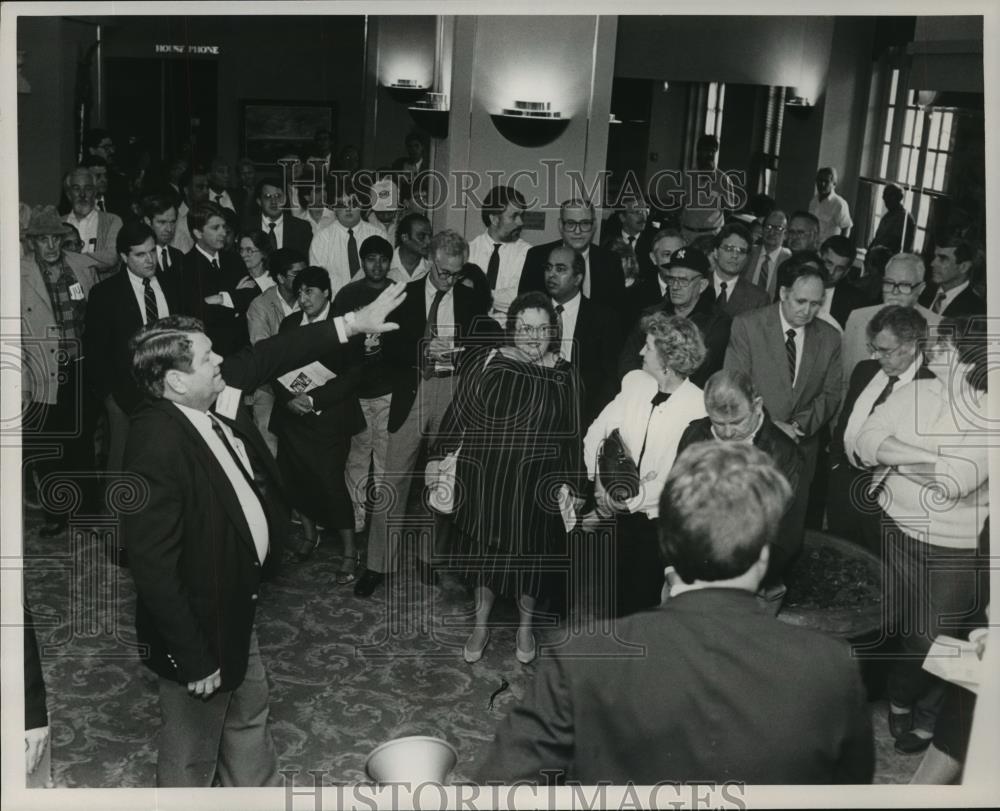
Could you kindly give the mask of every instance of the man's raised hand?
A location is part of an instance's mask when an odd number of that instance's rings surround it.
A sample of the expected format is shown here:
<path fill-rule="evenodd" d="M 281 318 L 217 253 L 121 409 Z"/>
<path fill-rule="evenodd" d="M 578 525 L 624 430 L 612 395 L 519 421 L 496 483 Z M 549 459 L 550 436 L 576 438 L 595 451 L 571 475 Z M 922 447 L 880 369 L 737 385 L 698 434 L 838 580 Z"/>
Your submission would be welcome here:
<path fill-rule="evenodd" d="M 398 323 L 387 322 L 386 318 L 402 303 L 406 296 L 406 285 L 401 282 L 394 282 L 371 303 L 353 313 L 351 319 L 345 319 L 345 325 L 348 331 L 353 334 L 363 334 L 384 333 L 399 329 Z"/>

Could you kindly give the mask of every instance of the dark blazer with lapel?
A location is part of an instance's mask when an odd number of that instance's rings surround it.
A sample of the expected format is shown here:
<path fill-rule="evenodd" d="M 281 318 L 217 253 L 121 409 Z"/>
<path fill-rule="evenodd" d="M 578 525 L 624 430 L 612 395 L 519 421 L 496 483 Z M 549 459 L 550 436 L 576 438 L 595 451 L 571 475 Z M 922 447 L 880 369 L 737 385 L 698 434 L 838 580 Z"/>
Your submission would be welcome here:
<path fill-rule="evenodd" d="M 169 400 L 154 400 L 142 405 L 132 417 L 125 452 L 125 469 L 141 482 L 144 499 L 139 508 L 122 516 L 122 531 L 137 589 L 136 628 L 144 663 L 159 675 L 183 683 L 201 679 L 221 668 L 222 690 L 234 690 L 244 679 L 261 575 L 261 571 L 250 530 L 234 490 L 220 463 L 186 416 Z M 223 360 L 222 373 L 228 384 L 247 392 L 318 357 L 337 351 L 339 340 L 332 320 L 261 341 Z M 241 405 L 234 421 L 221 417 L 243 442 L 266 481 L 263 503 L 268 522 L 271 549 L 265 566 L 280 558 L 289 518 L 281 496 L 279 471 L 247 409 Z"/>
<path fill-rule="evenodd" d="M 101 399 L 111 393 L 119 407 L 130 414 L 140 403 L 143 397 L 131 376 L 131 353 L 128 345 L 131 338 L 143 325 L 142 314 L 129 279 L 129 272 L 125 268 L 92 288 L 88 302 L 83 340 L 88 380 Z M 156 277 L 159 282 L 171 314 L 181 313 L 180 268 L 164 273 L 157 271 Z"/>
<path fill-rule="evenodd" d="M 167 246 L 168 250 L 170 266 L 165 275 L 171 278 L 176 278 L 178 286 L 180 285 L 180 278 L 183 272 L 185 253 L 171 245 Z M 159 267 L 160 255 L 159 245 L 156 249 L 157 257 L 157 263 Z"/>
<path fill-rule="evenodd" d="M 283 248 L 291 248 L 300 252 L 308 259 L 313 234 L 312 229 L 308 222 L 295 216 L 288 211 L 282 213 Z M 243 220 L 243 227 L 248 231 L 261 231 L 267 235 L 268 229 L 262 228 L 262 214 L 255 202 Z"/>
<path fill-rule="evenodd" d="M 700 331 L 707 350 L 703 363 L 690 377 L 691 382 L 702 388 L 708 378 L 722 367 L 730 334 L 732 320 L 727 313 L 716 305 L 713 286 L 709 285 L 698 299 L 693 310 L 687 317 Z M 646 339 L 639 322 L 635 322 L 619 356 L 618 367 L 619 380 L 632 370 L 641 368 L 642 362 L 639 353 Z M 643 314 L 661 311 L 668 315 L 675 315 L 674 307 L 667 295 L 659 304 L 647 309 Z"/>
<path fill-rule="evenodd" d="M 857 665 L 844 642 L 807 629 L 790 626 L 758 610 L 752 593 L 735 589 L 707 588 L 681 593 L 654 610 L 637 613 L 619 622 L 616 633 L 573 637 L 552 655 L 544 654 L 524 696 L 501 721 L 476 776 L 478 783 L 496 780 L 509 785 L 519 781 L 547 785 L 572 780 L 589 786 L 599 783 L 652 785 L 664 781 L 708 780 L 761 784 L 870 783 L 875 767 L 870 713 Z M 635 644 L 630 652 L 621 640 Z"/>
<path fill-rule="evenodd" d="M 392 434 L 403 424 L 414 402 L 420 378 L 420 363 L 427 318 L 425 306 L 426 285 L 431 283 L 427 275 L 407 285 L 405 301 L 392 313 L 390 320 L 399 324 L 399 330 L 383 335 L 383 357 L 393 381 L 388 429 Z M 457 330 L 456 346 L 469 345 L 478 337 L 498 328 L 495 322 L 488 317 L 489 302 L 474 288 L 457 282 L 454 286 L 454 313 Z"/>
<path fill-rule="evenodd" d="M 656 269 L 650 257 L 652 239 L 658 231 L 648 219 L 644 230 L 636 237 L 633 247 L 640 270 L 639 274 L 640 278 L 648 274 L 655 273 Z M 612 243 L 620 237 L 627 242 L 627 238 L 623 234 L 620 219 L 614 214 L 602 224 L 602 234 L 601 245 L 609 250 Z"/>
<path fill-rule="evenodd" d="M 590 297 L 621 314 L 626 291 L 624 275 L 620 260 L 607 249 L 596 244 L 591 244 L 589 251 Z M 534 247 L 527 251 L 519 285 L 519 293 L 535 290 L 545 293 L 544 270 L 549 255 L 553 249 L 562 245 L 562 239 Z"/>
<path fill-rule="evenodd" d="M 851 312 L 865 305 L 866 301 L 862 293 L 847 281 L 843 280 L 834 287 L 833 297 L 830 307 L 830 314 L 843 329 Z"/>
<path fill-rule="evenodd" d="M 771 303 L 768 295 L 764 290 L 749 282 L 743 276 L 739 276 L 728 292 L 726 304 L 723 308 L 730 317 L 734 318 L 744 312 L 764 307 Z M 714 280 L 712 289 L 714 293 Z"/>
<path fill-rule="evenodd" d="M 953 317 L 979 315 L 986 315 L 986 302 L 973 289 L 971 284 L 955 297 L 941 313 L 941 317 Z M 937 294 L 938 285 L 928 285 L 924 292 L 919 299 L 919 303 L 924 306 L 930 308 Z"/>
<path fill-rule="evenodd" d="M 357 394 L 361 379 L 363 357 L 363 341 L 350 341 L 346 348 L 339 348 L 319 358 L 318 362 L 336 374 L 335 378 L 308 393 L 313 401 L 314 409 L 321 414 L 311 413 L 300 416 L 292 415 L 284 406 L 294 395 L 280 383 L 275 380 L 272 386 L 276 402 L 271 414 L 269 429 L 280 437 L 283 423 L 290 420 L 298 420 L 300 425 L 314 426 L 320 430 L 326 429 L 341 435 L 350 436 L 356 433 L 366 425 Z M 303 314 L 298 312 L 284 318 L 279 326 L 278 335 L 301 328 Z M 331 304 L 328 320 L 332 320 L 335 315 Z"/>
<path fill-rule="evenodd" d="M 204 323 L 208 337 L 212 340 L 214 351 L 223 356 L 236 352 L 249 343 L 246 320 L 246 312 L 252 299 L 260 292 L 258 288 L 237 289 L 238 284 L 246 274 L 246 266 L 237 255 L 225 250 L 219 252 L 219 271 L 213 270 L 210 262 L 195 246 L 184 257 L 182 277 L 185 312 L 199 318 Z M 204 297 L 226 292 L 232 297 L 234 308 L 205 304 Z"/>
<path fill-rule="evenodd" d="M 782 422 L 797 421 L 807 438 L 814 436 L 836 413 L 842 392 L 841 338 L 835 327 L 815 317 L 805 328 L 803 355 L 799 367 L 799 372 L 793 389 L 786 353 L 779 312 L 779 303 L 766 307 L 744 313 L 733 320 L 729 344 L 725 357 L 725 368 L 744 372 L 751 377 L 771 417 Z"/>
<path fill-rule="evenodd" d="M 622 338 L 618 317 L 615 313 L 582 295 L 573 337 L 575 342 L 571 363 L 578 369 L 581 382 L 581 418 L 583 423 L 580 427 L 584 432 L 607 404 L 613 399 L 618 389 L 618 379 L 616 375 L 616 365 Z"/>

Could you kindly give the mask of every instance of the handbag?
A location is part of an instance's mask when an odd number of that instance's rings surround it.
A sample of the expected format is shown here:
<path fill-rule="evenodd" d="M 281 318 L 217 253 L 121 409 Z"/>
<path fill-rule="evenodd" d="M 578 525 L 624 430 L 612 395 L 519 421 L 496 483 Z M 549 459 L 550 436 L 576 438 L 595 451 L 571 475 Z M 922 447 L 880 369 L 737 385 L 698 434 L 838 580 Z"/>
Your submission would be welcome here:
<path fill-rule="evenodd" d="M 638 495 L 640 487 L 640 479 L 638 467 L 631 457 L 617 427 L 604 439 L 599 449 L 597 462 L 600 482 L 611 499 L 621 502 L 631 499 Z"/>
<path fill-rule="evenodd" d="M 455 501 L 455 476 L 457 465 L 457 459 L 461 446 L 455 450 L 445 455 L 442 459 L 428 462 L 425 473 L 428 490 L 428 506 L 436 512 L 443 514 L 450 514 L 454 511 Z"/>

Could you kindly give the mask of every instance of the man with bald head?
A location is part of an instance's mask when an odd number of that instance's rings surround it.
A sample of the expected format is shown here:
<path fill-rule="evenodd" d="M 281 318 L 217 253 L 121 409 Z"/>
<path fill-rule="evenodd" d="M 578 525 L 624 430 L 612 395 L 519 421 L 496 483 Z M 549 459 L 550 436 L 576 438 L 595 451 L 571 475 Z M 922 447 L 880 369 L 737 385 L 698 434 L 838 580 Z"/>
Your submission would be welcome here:
<path fill-rule="evenodd" d="M 867 329 L 869 323 L 878 311 L 887 305 L 896 305 L 914 309 L 922 315 L 928 324 L 929 334 L 933 335 L 942 317 L 918 303 L 925 286 L 925 269 L 923 260 L 919 255 L 911 253 L 900 253 L 891 258 L 885 268 L 882 284 L 882 303 L 854 310 L 847 319 L 842 341 L 843 377 L 843 391 L 847 390 L 853 371 L 858 362 L 869 358 Z"/>
<path fill-rule="evenodd" d="M 518 289 L 518 294 L 533 290 L 545 292 L 545 268 L 551 251 L 560 245 L 564 245 L 580 253 L 585 263 L 585 272 L 581 291 L 587 298 L 601 301 L 606 306 L 620 313 L 626 291 L 624 275 L 619 259 L 607 249 L 592 242 L 598 222 L 593 205 L 587 200 L 575 198 L 561 203 L 558 224 L 561 239 L 534 247 L 527 251 Z"/>
<path fill-rule="evenodd" d="M 118 258 L 116 247 L 117 234 L 122 225 L 122 220 L 115 214 L 101 211 L 96 207 L 97 183 L 91 170 L 84 167 L 77 167 L 66 177 L 65 190 L 73 209 L 62 220 L 75 228 L 81 236 L 83 247 L 82 253 L 91 255 L 99 264 L 101 272 L 106 272 L 117 266 Z"/>

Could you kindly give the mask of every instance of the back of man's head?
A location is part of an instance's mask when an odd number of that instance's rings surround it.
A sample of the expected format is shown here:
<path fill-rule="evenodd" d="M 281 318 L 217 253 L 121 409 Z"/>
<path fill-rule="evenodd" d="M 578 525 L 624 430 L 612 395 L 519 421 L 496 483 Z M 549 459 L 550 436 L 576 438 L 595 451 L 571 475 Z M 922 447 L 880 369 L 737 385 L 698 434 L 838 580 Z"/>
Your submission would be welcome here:
<path fill-rule="evenodd" d="M 659 517 L 660 544 L 666 559 L 686 582 L 731 580 L 747 573 L 760 558 L 762 548 L 774 541 L 781 520 L 791 496 L 791 487 L 766 453 L 749 444 L 702 442 L 691 446 L 679 456 L 668 477 L 660 498 Z"/>

